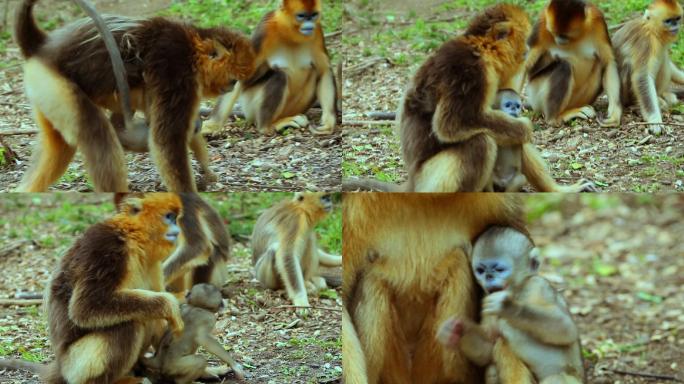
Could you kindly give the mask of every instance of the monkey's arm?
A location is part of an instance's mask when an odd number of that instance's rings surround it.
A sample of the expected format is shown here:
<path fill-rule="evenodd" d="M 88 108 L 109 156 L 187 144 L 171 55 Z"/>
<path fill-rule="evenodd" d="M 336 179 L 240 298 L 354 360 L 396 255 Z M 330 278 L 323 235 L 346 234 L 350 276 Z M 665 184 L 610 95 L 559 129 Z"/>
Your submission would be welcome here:
<path fill-rule="evenodd" d="M 183 324 L 178 303 L 176 299 L 172 294 L 164 292 L 158 292 L 141 289 L 118 289 L 107 295 L 95 295 L 91 293 L 101 287 L 89 287 L 79 281 L 74 288 L 69 304 L 68 311 L 70 319 L 78 326 L 84 328 L 92 328 L 105 327 L 129 321 L 144 321 L 154 319 L 165 319 L 169 322 L 169 326 L 176 334 L 183 329 Z"/>
<path fill-rule="evenodd" d="M 446 346 L 453 349 L 459 348 L 469 360 L 480 366 L 484 366 L 490 364 L 492 360 L 492 352 L 494 343 L 491 330 L 475 323 L 467 319 L 457 319 L 452 317 L 444 322 L 440 327 L 436 336 L 439 341 Z"/>
<path fill-rule="evenodd" d="M 220 96 L 216 105 L 211 114 L 211 118 L 202 125 L 202 133 L 211 133 L 220 130 L 223 126 L 229 115 L 234 110 L 234 106 L 242 91 L 242 82 L 238 82 L 232 92 L 228 94 Z"/>
<path fill-rule="evenodd" d="M 218 357 L 229 365 L 233 370 L 237 378 L 241 380 L 245 377 L 244 371 L 241 365 L 233 359 L 229 352 L 225 350 L 221 344 L 210 334 L 211 330 L 207 332 L 201 332 L 198 336 L 196 342 L 208 351 Z"/>
<path fill-rule="evenodd" d="M 633 73 L 631 79 L 631 85 L 641 111 L 643 118 L 649 123 L 662 123 L 662 117 L 657 94 L 655 80 L 651 75 L 647 65 L 644 65 Z"/>
<path fill-rule="evenodd" d="M 455 143 L 462 142 L 480 134 L 485 133 L 493 137 L 499 145 L 521 145 L 531 141 L 532 135 L 532 124 L 528 118 L 514 118 L 501 111 L 493 110 L 489 106 L 484 106 L 481 111 L 468 111 L 473 115 L 472 121 L 464 122 L 462 118 L 457 114 L 460 109 L 443 99 L 438 102 L 433 118 L 432 127 L 435 134 L 440 141 L 448 143 Z"/>
<path fill-rule="evenodd" d="M 319 68 L 319 80 L 317 84 L 317 97 L 322 109 L 321 126 L 314 129 L 314 133 L 321 134 L 329 134 L 333 133 L 336 123 L 336 91 L 335 80 L 332 69 L 330 65 L 328 56 L 325 52 L 325 46 L 316 54 L 317 67 Z"/>
<path fill-rule="evenodd" d="M 546 344 L 563 346 L 575 343 L 579 337 L 577 327 L 559 299 L 556 292 L 546 280 L 540 277 L 533 277 L 526 284 L 523 291 L 519 293 L 517 298 L 511 298 L 504 300 L 500 316 L 515 328 L 522 330 L 534 338 Z"/>
<path fill-rule="evenodd" d="M 202 229 L 199 208 L 195 208 L 194 212 L 187 212 L 180 218 L 179 223 L 182 235 L 181 242 L 172 255 L 167 258 L 163 263 L 163 267 L 165 282 L 170 282 L 184 274 L 190 269 L 196 266 L 205 264 L 210 256 L 211 250 L 211 244 L 208 238 Z"/>
<path fill-rule="evenodd" d="M 620 79 L 618 71 L 617 63 L 615 59 L 612 47 L 610 43 L 610 39 L 604 29 L 599 29 L 601 43 L 598 50 L 599 59 L 604 69 L 602 80 L 603 88 L 607 94 L 609 106 L 606 119 L 601 121 L 601 125 L 607 127 L 619 126 L 622 113 L 622 107 L 620 99 Z"/>

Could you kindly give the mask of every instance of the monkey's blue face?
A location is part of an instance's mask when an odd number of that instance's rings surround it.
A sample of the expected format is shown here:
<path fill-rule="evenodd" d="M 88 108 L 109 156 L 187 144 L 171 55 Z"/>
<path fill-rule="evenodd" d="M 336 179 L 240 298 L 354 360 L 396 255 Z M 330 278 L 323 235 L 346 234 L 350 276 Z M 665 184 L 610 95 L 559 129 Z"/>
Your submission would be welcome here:
<path fill-rule="evenodd" d="M 170 212 L 165 214 L 163 220 L 168 226 L 167 230 L 165 234 L 165 239 L 173 243 L 176 242 L 180 233 L 180 230 L 177 224 L 177 216 L 175 212 Z"/>
<path fill-rule="evenodd" d="M 504 99 L 501 106 L 501 110 L 509 115 L 514 117 L 518 117 L 521 115 L 522 109 L 522 104 L 520 101 L 516 100 Z"/>
<path fill-rule="evenodd" d="M 330 195 L 323 195 L 321 198 L 321 202 L 326 212 L 330 212 L 332 210 L 333 206 L 332 199 Z"/>
<path fill-rule="evenodd" d="M 303 12 L 299 12 L 295 15 L 296 21 L 301 25 L 299 30 L 303 35 L 308 36 L 312 36 L 316 27 L 316 22 L 319 16 L 319 13 L 315 11 L 311 12 L 301 11 Z"/>
<path fill-rule="evenodd" d="M 476 279 L 481 286 L 488 294 L 506 289 L 508 285 L 508 280 L 511 275 L 512 268 L 508 263 L 497 260 L 486 260 L 488 261 L 483 261 L 476 264 L 473 269 Z"/>
<path fill-rule="evenodd" d="M 671 34 L 676 35 L 678 34 L 680 28 L 681 22 L 681 16 L 676 16 L 678 17 L 673 17 L 665 20 L 664 23 L 665 28 L 669 30 Z"/>

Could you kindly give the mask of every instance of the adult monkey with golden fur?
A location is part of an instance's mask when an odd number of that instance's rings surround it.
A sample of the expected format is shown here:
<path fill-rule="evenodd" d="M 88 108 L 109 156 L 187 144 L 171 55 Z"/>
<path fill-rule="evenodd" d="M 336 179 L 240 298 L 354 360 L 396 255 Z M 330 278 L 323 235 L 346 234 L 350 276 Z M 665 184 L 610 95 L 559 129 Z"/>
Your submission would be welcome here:
<path fill-rule="evenodd" d="M 336 125 L 337 111 L 335 79 L 325 44 L 323 30 L 320 22 L 322 13 L 321 0 L 282 0 L 280 8 L 265 15 L 253 33 L 252 42 L 257 55 L 257 64 L 259 68 L 252 79 L 239 82 L 233 93 L 222 97 L 213 112 L 211 119 L 204 124 L 203 132 L 211 132 L 222 128 L 238 97 L 247 119 L 255 122 L 260 132 L 267 135 L 271 135 L 289 128 L 302 128 L 309 125 L 308 119 L 304 113 L 318 100 L 322 109 L 321 126 L 309 128 L 312 133 L 320 135 L 332 134 Z"/>
<path fill-rule="evenodd" d="M 602 12 L 598 7 L 582 0 L 552 0 L 542 12 L 528 43 L 530 50 L 526 64 L 526 70 L 529 81 L 527 88 L 528 100 L 535 111 L 542 113 L 547 121 L 558 124 L 577 118 L 588 119 L 596 117 L 596 112 L 591 105 L 604 90 L 608 97 L 608 110 L 606 119 L 599 122 L 603 126 L 614 127 L 620 124 L 622 109 L 620 102 L 620 79 L 606 23 Z"/>
<path fill-rule="evenodd" d="M 439 325 L 453 315 L 474 320 L 479 308 L 479 292 L 470 270 L 470 263 L 465 250 L 478 235 L 491 225 L 507 225 L 524 231 L 524 219 L 519 201 L 512 194 L 382 194 L 356 193 L 345 195 L 343 203 L 343 293 L 345 308 L 343 319 L 343 362 L 345 380 L 353 377 L 365 379 L 369 384 L 384 383 L 402 384 L 415 383 L 455 383 L 470 384 L 481 383 L 482 370 L 469 362 L 461 352 L 446 349 L 435 339 Z"/>
<path fill-rule="evenodd" d="M 94 383 L 111 384 L 138 383 L 139 379 L 128 376 L 134 365 L 152 343 L 160 338 L 165 327 L 163 319 L 176 335 L 184 330 L 178 302 L 173 295 L 164 291 L 162 262 L 173 250 L 180 231 L 175 221 L 181 209 L 180 199 L 171 193 L 145 194 L 142 198 L 129 197 L 113 218 L 90 227 L 63 257 L 59 267 L 52 277 L 48 290 L 47 309 L 50 341 L 55 355 L 55 361 L 46 367 L 37 364 L 32 371 L 43 374 L 43 380 L 50 384 L 87 384 Z"/>
<path fill-rule="evenodd" d="M 626 107 L 636 103 L 640 109 L 642 117 L 651 124 L 648 129 L 651 133 L 658 135 L 662 134 L 662 119 L 661 108 L 666 108 L 678 102 L 677 98 L 670 88 L 673 82 L 679 84 L 684 84 L 684 72 L 673 63 L 669 55 L 669 50 L 671 46 L 677 39 L 682 20 L 682 7 L 676 0 L 656 0 L 648 8 L 642 17 L 625 23 L 615 34 L 612 41 L 616 51 L 616 55 L 619 66 L 622 85 L 621 94 L 622 103 Z"/>
<path fill-rule="evenodd" d="M 505 88 L 518 89 L 530 26 L 526 13 L 515 5 L 499 4 L 488 8 L 473 19 L 464 34 L 443 44 L 419 69 L 404 97 L 398 118 L 404 162 L 409 176 L 406 185 L 399 186 L 373 181 L 355 181 L 342 183 L 344 191 L 358 188 L 391 191 L 427 192 L 481 192 L 490 182 L 499 147 L 522 146 L 522 172 L 536 191 L 551 192 L 556 191 L 575 192 L 593 188 L 590 183 L 582 182 L 562 188 L 552 179 L 543 159 L 531 142 L 532 126 L 530 120 L 524 117 L 515 118 L 502 111 L 493 109 L 498 91 Z"/>
<path fill-rule="evenodd" d="M 117 113 L 121 110 L 109 55 L 92 22 L 84 19 L 70 24 L 49 35 L 37 27 L 31 12 L 37 0 L 24 0 L 18 9 L 14 35 L 27 61 L 24 68 L 27 95 L 32 104 L 41 133 L 32 164 L 22 180 L 19 191 L 43 191 L 64 173 L 77 148 L 83 153 L 85 165 L 97 191 L 126 191 L 128 187 L 123 151 L 114 129 L 103 113 L 103 107 Z M 248 79 L 254 72 L 254 53 L 248 40 L 241 35 L 222 28 L 204 29 L 158 17 L 147 19 L 133 19 L 117 16 L 105 17 L 106 26 L 112 31 L 124 61 L 128 84 L 132 90 L 132 108 L 145 112 L 151 124 L 151 152 L 166 187 L 174 191 L 196 191 L 187 151 L 200 99 L 204 97 L 214 97 L 228 89 L 236 79 Z"/>
<path fill-rule="evenodd" d="M 172 292 L 184 293 L 196 284 L 207 283 L 220 287 L 226 282 L 227 278 L 226 264 L 230 256 L 230 236 L 224 223 L 218 212 L 199 195 L 195 193 L 180 193 L 179 196 L 182 206 L 181 214 L 177 222 L 181 232 L 176 249 L 163 263 L 163 269 L 166 288 Z M 115 204 L 118 208 L 124 201 L 117 195 L 115 199 Z"/>
<path fill-rule="evenodd" d="M 265 287 L 272 289 L 285 288 L 289 298 L 297 308 L 297 314 L 303 317 L 307 316 L 309 307 L 308 292 L 314 292 L 327 287 L 326 281 L 319 273 L 319 266 L 337 267 L 343 263 L 340 256 L 326 253 L 318 247 L 314 230 L 315 225 L 323 219 L 332 208 L 331 195 L 316 191 L 315 193 L 296 193 L 293 199 L 280 202 L 261 214 L 254 227 L 251 244 L 256 277 Z"/>

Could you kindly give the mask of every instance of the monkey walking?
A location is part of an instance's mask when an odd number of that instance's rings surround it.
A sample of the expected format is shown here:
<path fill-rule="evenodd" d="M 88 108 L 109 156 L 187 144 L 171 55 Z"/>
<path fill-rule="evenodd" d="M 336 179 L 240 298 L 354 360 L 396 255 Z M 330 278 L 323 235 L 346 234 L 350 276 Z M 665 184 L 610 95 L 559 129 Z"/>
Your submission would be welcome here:
<path fill-rule="evenodd" d="M 193 286 L 186 296 L 186 304 L 181 304 L 181 313 L 185 327 L 180 337 L 174 338 L 171 331 L 167 331 L 164 335 L 153 358 L 144 359 L 144 365 L 153 371 L 153 376 L 159 376 L 159 380 L 166 382 L 170 381 L 175 384 L 187 384 L 201 378 L 208 379 L 218 379 L 219 375 L 227 373 L 216 369 L 207 367 L 207 359 L 197 354 L 198 347 L 202 347 L 228 364 L 233 370 L 237 379 L 242 380 L 246 377 L 242 366 L 234 360 L 230 353 L 225 350 L 221 344 L 212 334 L 216 321 L 215 315 L 223 306 L 222 296 L 218 288 L 210 284 L 198 284 Z"/>
<path fill-rule="evenodd" d="M 266 135 L 271 135 L 289 128 L 304 128 L 310 125 L 306 113 L 317 99 L 322 107 L 321 127 L 311 126 L 310 131 L 317 135 L 327 135 L 333 133 L 337 123 L 337 89 L 329 55 L 326 49 L 323 30 L 321 25 L 322 7 L 320 0 L 283 0 L 278 10 L 267 13 L 256 28 L 252 36 L 252 43 L 257 55 L 256 63 L 259 68 L 253 77 L 247 80 L 241 80 L 232 94 L 220 97 L 209 121 L 204 124 L 204 132 L 213 132 L 222 128 L 235 103 L 239 99 L 248 121 L 255 121 L 260 132 Z"/>
<path fill-rule="evenodd" d="M 621 100 L 625 108 L 636 103 L 644 120 L 651 124 L 647 130 L 656 135 L 662 134 L 662 109 L 667 109 L 678 102 L 677 96 L 671 91 L 672 84 L 684 84 L 684 72 L 672 62 L 669 52 L 672 45 L 677 40 L 682 20 L 682 6 L 676 0 L 655 0 L 649 6 L 642 17 L 625 23 L 614 35 L 612 41 L 619 67 L 621 82 Z"/>
<path fill-rule="evenodd" d="M 33 107 L 40 134 L 32 162 L 19 187 L 19 191 L 35 192 L 44 191 L 63 174 L 78 148 L 82 152 L 86 168 L 97 191 L 126 191 L 128 187 L 123 150 L 115 130 L 102 111 L 121 112 L 113 68 L 108 52 L 92 21 L 85 19 L 73 22 L 50 34 L 38 29 L 31 12 L 37 0 L 24 0 L 18 7 L 15 26 L 15 37 L 26 62 L 24 66 L 24 78 L 27 96 Z M 196 188 L 187 152 L 201 98 L 215 97 L 231 88 L 236 80 L 246 80 L 255 73 L 255 54 L 248 39 L 239 34 L 223 28 L 201 28 L 164 18 L 134 19 L 118 16 L 107 16 L 104 23 L 111 30 L 123 58 L 133 109 L 143 111 L 150 122 L 150 149 L 165 186 L 172 191 L 195 192 Z"/>
<path fill-rule="evenodd" d="M 137 383 L 141 379 L 129 376 L 134 365 L 151 344 L 159 340 L 165 319 L 171 332 L 179 336 L 184 329 L 178 302 L 174 295 L 164 292 L 162 263 L 175 247 L 180 231 L 176 221 L 181 209 L 181 201 L 175 194 L 157 193 L 127 198 L 121 203 L 119 212 L 109 220 L 91 226 L 64 255 L 50 282 L 46 302 L 50 342 L 56 358 L 50 365 L 11 366 L 20 369 L 28 369 L 41 375 L 43 380 L 49 384 L 82 384 L 95 383 L 110 384 Z"/>
<path fill-rule="evenodd" d="M 332 208 L 331 195 L 324 193 L 297 193 L 292 200 L 283 201 L 266 210 L 258 219 L 254 227 L 251 245 L 256 277 L 266 288 L 273 289 L 285 288 L 289 298 L 297 308 L 295 313 L 304 318 L 309 312 L 308 294 L 327 288 L 326 280 L 319 274 L 319 265 L 334 267 L 342 265 L 341 256 L 329 254 L 318 248 L 314 228 L 317 223 L 325 217 Z"/>
<path fill-rule="evenodd" d="M 484 299 L 482 313 L 482 325 L 478 325 L 467 319 L 452 318 L 443 323 L 437 334 L 437 338 L 448 347 L 460 349 L 470 360 L 481 366 L 488 365 L 486 384 L 523 384 L 527 383 L 554 384 L 578 384 L 583 382 L 584 374 L 578 330 L 561 295 L 546 280 L 536 274 L 539 267 L 538 251 L 527 235 L 509 227 L 491 227 L 477 239 L 472 249 L 472 267 L 474 276 L 487 295 Z M 506 361 L 501 361 L 503 355 Z"/>

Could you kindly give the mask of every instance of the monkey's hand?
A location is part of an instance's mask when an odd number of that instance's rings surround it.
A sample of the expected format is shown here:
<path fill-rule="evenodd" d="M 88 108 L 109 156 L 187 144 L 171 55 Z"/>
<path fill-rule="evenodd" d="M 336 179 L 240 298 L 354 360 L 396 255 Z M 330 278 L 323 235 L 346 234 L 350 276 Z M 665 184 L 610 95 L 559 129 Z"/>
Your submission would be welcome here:
<path fill-rule="evenodd" d="M 447 320 L 441 324 L 436 336 L 438 341 L 442 344 L 450 348 L 455 349 L 458 345 L 465 332 L 466 324 L 462 321 L 454 317 L 452 317 Z"/>
<path fill-rule="evenodd" d="M 483 302 L 482 315 L 485 316 L 496 316 L 500 314 L 510 302 L 510 294 L 507 290 L 496 292 L 491 294 L 486 297 Z"/>
<path fill-rule="evenodd" d="M 322 117 L 321 126 L 311 126 L 310 129 L 311 133 L 315 135 L 329 135 L 333 133 L 336 125 L 336 117 L 333 115 L 326 115 Z"/>
<path fill-rule="evenodd" d="M 165 297 L 168 302 L 168 315 L 166 318 L 169 328 L 175 337 L 179 337 L 182 333 L 184 328 L 184 323 L 181 315 L 181 311 L 180 306 L 178 301 L 174 295 L 170 293 L 164 293 Z"/>

